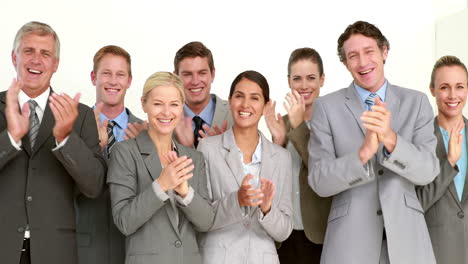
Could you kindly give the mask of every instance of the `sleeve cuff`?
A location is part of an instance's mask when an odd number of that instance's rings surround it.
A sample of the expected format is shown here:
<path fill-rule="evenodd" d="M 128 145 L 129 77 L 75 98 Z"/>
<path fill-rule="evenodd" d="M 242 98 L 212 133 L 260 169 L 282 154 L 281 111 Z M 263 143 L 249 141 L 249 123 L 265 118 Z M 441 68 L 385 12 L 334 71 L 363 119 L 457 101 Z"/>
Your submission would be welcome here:
<path fill-rule="evenodd" d="M 190 185 L 189 187 L 189 191 L 187 195 L 183 198 L 181 196 L 177 195 L 175 195 L 176 200 L 178 203 L 180 205 L 185 207 L 189 205 L 192 201 L 194 197 L 194 191 L 192 187 Z"/>
<path fill-rule="evenodd" d="M 10 133 L 7 131 L 8 136 L 13 147 L 18 150 L 21 150 L 21 146 L 22 144 L 21 139 L 19 142 L 15 142 Z"/>
<path fill-rule="evenodd" d="M 169 197 L 161 188 L 157 180 L 155 180 L 154 182 L 153 180 L 152 187 L 154 192 L 158 198 L 162 201 L 165 201 L 170 198 Z"/>
<path fill-rule="evenodd" d="M 56 139 L 55 141 L 56 145 L 56 147 L 51 150 L 54 151 L 55 151 L 63 147 L 67 142 L 70 136 L 68 135 L 59 145 Z"/>

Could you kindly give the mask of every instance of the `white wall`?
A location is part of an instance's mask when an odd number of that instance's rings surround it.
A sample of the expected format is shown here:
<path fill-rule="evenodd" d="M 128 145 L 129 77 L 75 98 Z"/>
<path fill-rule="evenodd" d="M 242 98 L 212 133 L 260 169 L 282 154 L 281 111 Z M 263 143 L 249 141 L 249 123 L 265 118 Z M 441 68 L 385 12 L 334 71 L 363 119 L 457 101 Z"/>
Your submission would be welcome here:
<path fill-rule="evenodd" d="M 108 44 L 115 44 L 124 47 L 132 56 L 134 80 L 125 102 L 138 116 L 144 116 L 138 103 L 144 81 L 151 73 L 162 70 L 173 71 L 172 59 L 175 53 L 183 44 L 195 40 L 203 41 L 213 52 L 217 70 L 213 91 L 226 99 L 231 81 L 240 72 L 249 69 L 257 70 L 266 76 L 271 86 L 271 98 L 282 101 L 287 90 L 286 65 L 290 52 L 295 48 L 309 46 L 318 50 L 322 55 L 325 65 L 326 81 L 322 93 L 328 93 L 349 85 L 351 77 L 336 55 L 336 44 L 338 37 L 348 25 L 357 20 L 366 20 L 377 25 L 390 41 L 391 47 L 386 67 L 386 75 L 390 82 L 426 92 L 431 68 L 435 58 L 435 22 L 440 13 L 441 0 L 345 1 L 228 1 L 203 0 L 197 1 L 157 1 L 153 0 L 129 1 L 115 0 L 93 1 L 89 0 L 73 1 L 44 0 L 39 1 L 21 1 L 5 0 L 0 3 L 0 24 L 2 31 L 2 39 L 0 43 L 0 90 L 6 90 L 15 74 L 11 61 L 10 54 L 15 33 L 26 21 L 37 20 L 50 24 L 58 33 L 62 44 L 60 68 L 51 81 L 54 89 L 72 94 L 82 92 L 82 102 L 92 106 L 94 102 L 94 88 L 90 81 L 89 74 L 92 68 L 92 57 L 99 48 Z M 460 0 L 444 0 L 445 6 L 451 6 L 445 12 L 460 8 Z"/>

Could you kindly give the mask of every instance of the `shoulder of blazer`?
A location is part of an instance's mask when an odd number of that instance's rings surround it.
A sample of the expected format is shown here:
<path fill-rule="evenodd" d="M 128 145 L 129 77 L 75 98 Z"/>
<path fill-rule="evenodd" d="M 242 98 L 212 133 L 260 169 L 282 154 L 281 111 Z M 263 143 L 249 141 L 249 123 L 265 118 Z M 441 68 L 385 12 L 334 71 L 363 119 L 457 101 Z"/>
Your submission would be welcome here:
<path fill-rule="evenodd" d="M 144 121 L 134 115 L 133 114 L 128 108 L 125 108 L 126 111 L 128 115 L 128 121 L 131 123 L 137 122 L 140 123 Z"/>

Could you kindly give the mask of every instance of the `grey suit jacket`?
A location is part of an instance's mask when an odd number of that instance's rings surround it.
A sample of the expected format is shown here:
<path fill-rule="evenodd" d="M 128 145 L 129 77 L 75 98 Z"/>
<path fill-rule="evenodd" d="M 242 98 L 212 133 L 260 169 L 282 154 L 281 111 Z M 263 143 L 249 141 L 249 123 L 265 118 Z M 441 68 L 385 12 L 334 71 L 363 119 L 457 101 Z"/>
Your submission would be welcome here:
<path fill-rule="evenodd" d="M 29 139 L 27 135 L 22 138 L 22 150 L 18 151 L 11 144 L 7 132 L 7 123 L 5 115 L 6 100 L 5 92 L 1 92 L 0 97 L 0 197 L 1 204 L 0 217 L 0 259 L 2 263 L 19 263 L 26 224 L 29 223 L 31 234 L 31 263 L 37 263 L 60 264 L 64 263 L 75 264 L 77 260 L 74 198 L 78 191 L 89 197 L 95 197 L 99 196 L 103 188 L 106 169 L 105 163 L 101 156 L 96 125 L 93 110 L 81 103 L 78 107 L 79 115 L 74 124 L 73 130 L 64 146 L 56 150 L 51 151 L 57 146 L 52 132 L 55 122 L 53 115 L 48 104 L 45 108 L 34 150 L 31 150 Z"/>
<path fill-rule="evenodd" d="M 215 111 L 212 124 L 216 124 L 217 126 L 221 127 L 225 119 L 226 120 L 228 121 L 228 128 L 231 128 L 233 124 L 233 121 L 228 101 L 222 99 L 213 93 L 212 95 L 210 95 L 215 97 L 216 106 L 215 107 Z"/>
<path fill-rule="evenodd" d="M 381 145 L 376 155 L 364 167 L 360 162 L 358 152 L 364 140 L 365 130 L 360 119 L 364 109 L 353 83 L 348 87 L 319 98 L 315 101 L 314 106 L 309 146 L 309 184 L 320 196 L 334 196 L 328 222 L 321 262 L 326 264 L 337 263 L 375 264 L 379 262 L 383 232 L 385 227 L 390 263 L 426 264 L 435 262 L 434 256 L 422 209 L 413 186 L 427 184 L 433 180 L 439 172 L 439 163 L 435 155 L 436 138 L 433 133 L 433 112 L 426 96 L 419 92 L 389 84 L 386 93 L 386 103 L 391 115 L 391 127 L 397 134 L 397 144 L 390 156 L 386 156 Z"/>
<path fill-rule="evenodd" d="M 223 134 L 206 138 L 201 141 L 198 148 L 203 154 L 206 160 L 209 191 L 216 212 L 214 220 L 209 232 L 199 234 L 199 240 L 204 264 L 261 263 L 279 263 L 274 241 L 283 241 L 289 236 L 292 230 L 291 177 L 292 170 L 290 152 L 270 142 L 262 134 L 262 155 L 260 176 L 272 180 L 275 185 L 275 195 L 270 212 L 264 217 L 259 207 L 239 207 L 237 192 L 245 176 L 243 170 L 240 158 L 240 153 L 235 143 L 233 131 L 229 129 Z"/>
<path fill-rule="evenodd" d="M 299 126 L 294 129 L 291 127 L 288 115 L 283 116 L 285 122 L 287 134 L 286 133 L 287 138 L 286 145 L 289 141 L 292 143 L 302 160 L 299 176 L 300 192 L 300 200 L 302 220 L 306 237 L 315 244 L 323 244 L 327 225 L 327 220 L 330 210 L 332 200 L 331 197 L 321 197 L 314 192 L 308 183 L 308 164 L 309 154 L 307 148 L 310 135 L 310 131 L 305 122 L 302 122 Z"/>
<path fill-rule="evenodd" d="M 430 184 L 416 187 L 417 194 L 426 213 L 425 216 L 429 231 L 437 263 L 468 263 L 468 232 L 467 228 L 468 224 L 468 217 L 465 217 L 465 212 L 468 212 L 468 190 L 466 180 L 461 202 L 460 202 L 453 180 L 459 171 L 458 166 L 452 167 L 448 161 L 443 138 L 436 118 L 434 124 L 434 132 L 438 140 L 436 151 L 437 157 L 439 158 L 441 171 L 437 178 Z M 465 118 L 465 133 L 466 131 L 468 122 Z"/>
<path fill-rule="evenodd" d="M 117 143 L 112 149 L 108 177 L 108 182 L 110 187 L 112 210 L 115 223 L 121 232 L 127 236 L 126 243 L 126 263 L 160 263 L 183 264 L 202 263 L 196 238 L 196 231 L 206 231 L 211 225 L 214 214 L 213 210 L 208 200 L 204 158 L 200 153 L 192 149 L 176 144 L 179 156 L 185 155 L 191 158 L 195 167 L 193 172 L 194 176 L 188 181 L 195 191 L 191 203 L 187 206 L 178 205 L 178 210 L 174 210 L 174 208 L 169 200 L 163 201 L 158 198 L 152 187 L 152 182 L 158 178 L 162 170 L 157 151 L 146 129 L 134 139 Z M 180 222 L 177 221 L 177 213 Z"/>
<path fill-rule="evenodd" d="M 106 184 L 103 192 L 97 199 L 91 199 L 81 194 L 77 196 L 76 202 L 77 216 L 77 232 L 78 256 L 80 264 L 123 264 L 125 260 L 125 236 L 118 230 L 113 221 L 111 210 L 109 189 Z M 129 109 L 126 108 L 128 116 L 129 123 L 143 122 L 131 113 Z M 103 157 L 108 161 L 105 157 L 108 157 L 107 153 L 103 153 Z"/>

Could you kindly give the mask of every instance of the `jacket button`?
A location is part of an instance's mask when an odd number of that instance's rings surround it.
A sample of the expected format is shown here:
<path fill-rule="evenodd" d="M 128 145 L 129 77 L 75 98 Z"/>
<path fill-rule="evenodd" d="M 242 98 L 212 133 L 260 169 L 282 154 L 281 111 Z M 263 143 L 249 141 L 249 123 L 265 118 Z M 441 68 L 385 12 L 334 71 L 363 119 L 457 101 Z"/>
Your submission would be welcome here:
<path fill-rule="evenodd" d="M 379 175 L 383 175 L 384 172 L 383 169 L 380 169 L 378 172 Z"/>
<path fill-rule="evenodd" d="M 182 246 L 182 242 L 179 240 L 177 240 L 177 242 L 176 240 L 174 244 L 176 248 L 180 248 Z"/>
<path fill-rule="evenodd" d="M 27 199 L 28 202 L 31 202 L 32 200 L 32 196 L 28 196 Z"/>
<path fill-rule="evenodd" d="M 464 213 L 460 211 L 460 212 L 457 213 L 458 218 L 463 219 L 464 217 Z"/>
<path fill-rule="evenodd" d="M 379 210 L 378 209 L 376 213 L 378 214 L 376 215 L 382 215 L 382 210 L 380 209 Z"/>
<path fill-rule="evenodd" d="M 23 233 L 24 232 L 24 228 L 22 227 L 20 227 L 16 230 L 20 233 Z"/>

